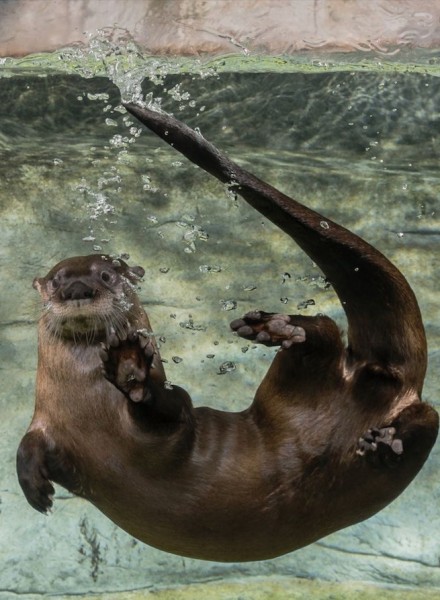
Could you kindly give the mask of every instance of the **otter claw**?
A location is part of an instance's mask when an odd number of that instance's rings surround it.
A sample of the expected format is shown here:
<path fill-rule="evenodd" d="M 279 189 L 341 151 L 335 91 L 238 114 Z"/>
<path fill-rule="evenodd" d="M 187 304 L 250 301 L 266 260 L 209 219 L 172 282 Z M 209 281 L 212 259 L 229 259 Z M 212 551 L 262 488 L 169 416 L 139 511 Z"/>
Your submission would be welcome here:
<path fill-rule="evenodd" d="M 108 345 L 115 348 L 119 346 L 120 342 L 120 340 L 115 333 L 111 333 L 108 339 Z"/>
<path fill-rule="evenodd" d="M 153 349 L 150 339 L 150 338 L 140 335 L 138 338 L 140 347 L 145 350 L 149 349 L 149 348 Z"/>
<path fill-rule="evenodd" d="M 133 342 L 137 341 L 139 337 L 139 335 L 137 331 L 131 331 L 127 337 L 128 341 Z"/>
<path fill-rule="evenodd" d="M 102 362 L 104 362 L 108 361 L 108 353 L 104 346 L 102 346 L 99 350 L 99 356 Z"/>

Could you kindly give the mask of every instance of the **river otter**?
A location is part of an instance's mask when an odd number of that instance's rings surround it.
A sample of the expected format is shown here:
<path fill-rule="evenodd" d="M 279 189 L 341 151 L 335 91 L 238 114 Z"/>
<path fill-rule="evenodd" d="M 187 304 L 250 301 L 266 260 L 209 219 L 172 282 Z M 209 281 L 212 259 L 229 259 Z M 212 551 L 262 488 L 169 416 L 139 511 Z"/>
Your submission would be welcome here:
<path fill-rule="evenodd" d="M 18 478 L 31 506 L 45 513 L 52 506 L 53 481 L 89 500 L 118 525 L 145 543 L 179 555 L 219 561 L 243 561 L 267 559 L 298 549 L 334 531 L 372 516 L 399 495 L 422 467 L 437 437 L 438 414 L 420 399 L 428 356 L 423 325 L 415 296 L 401 273 L 382 254 L 351 232 L 307 208 L 240 168 L 201 136 L 171 116 L 128 103 L 127 110 L 181 153 L 222 181 L 295 240 L 324 272 L 339 297 L 348 319 L 348 347 L 344 347 L 337 325 L 327 316 L 289 316 L 254 310 L 230 325 L 239 336 L 280 348 L 249 409 L 234 414 L 209 408 L 194 408 L 185 390 L 168 384 L 148 319 L 137 299 L 135 285 L 143 270 L 102 255 L 65 259 L 34 284 L 42 296 L 43 313 L 39 323 L 39 354 L 35 416 L 20 445 L 17 460 Z"/>

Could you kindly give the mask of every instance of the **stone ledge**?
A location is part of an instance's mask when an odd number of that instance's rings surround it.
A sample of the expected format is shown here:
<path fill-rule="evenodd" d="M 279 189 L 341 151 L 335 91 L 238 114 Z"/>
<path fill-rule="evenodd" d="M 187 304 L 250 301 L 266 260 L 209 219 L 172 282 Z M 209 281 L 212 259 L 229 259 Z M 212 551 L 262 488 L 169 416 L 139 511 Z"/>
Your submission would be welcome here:
<path fill-rule="evenodd" d="M 81 600 L 238 600 L 334 600 L 375 600 L 379 597 L 383 600 L 423 600 L 438 599 L 440 593 L 438 589 L 420 588 L 416 589 L 398 588 L 388 588 L 370 585 L 360 582 L 352 582 L 341 584 L 298 579 L 286 577 L 282 578 L 255 578 L 242 581 L 223 583 L 216 582 L 152 591 L 146 589 L 129 592 L 102 593 L 97 595 L 81 595 Z M 75 600 L 78 596 L 65 595 L 60 596 L 50 596 L 55 600 Z M 19 595 L 24 600 L 36 600 L 42 597 L 37 595 Z M 0 592 L 0 600 L 6 599 L 5 592 Z"/>

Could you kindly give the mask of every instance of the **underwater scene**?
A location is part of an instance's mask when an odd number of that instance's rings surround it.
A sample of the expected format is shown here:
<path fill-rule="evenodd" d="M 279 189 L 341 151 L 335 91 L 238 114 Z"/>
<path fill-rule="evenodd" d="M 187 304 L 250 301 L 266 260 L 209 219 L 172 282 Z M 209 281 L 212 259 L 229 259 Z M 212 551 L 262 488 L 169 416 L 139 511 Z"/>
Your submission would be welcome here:
<path fill-rule="evenodd" d="M 33 416 L 37 359 L 37 325 L 42 305 L 31 283 L 65 257 L 95 253 L 109 254 L 146 269 L 138 292 L 159 343 L 169 382 L 187 388 L 195 405 L 237 412 L 247 408 L 277 351 L 234 336 L 228 323 L 255 308 L 277 313 L 331 316 L 345 333 L 347 326 L 341 304 L 319 269 L 292 240 L 242 200 L 226 185 L 219 183 L 139 124 L 122 106 L 122 101 L 138 101 L 173 114 L 212 142 L 239 165 L 304 204 L 361 236 L 388 257 L 403 273 L 417 296 L 427 334 L 429 361 L 422 399 L 440 409 L 439 240 L 440 70 L 438 53 L 425 53 L 416 60 L 383 62 L 338 58 L 283 62 L 277 59 L 253 62 L 237 55 L 211 61 L 159 59 L 140 55 L 135 48 L 98 35 L 90 53 L 78 47 L 21 59 L 0 59 L 0 263 L 1 267 L 0 334 L 1 379 L 0 598 L 150 598 L 274 599 L 279 598 L 440 598 L 440 456 L 437 444 L 417 478 L 393 503 L 368 520 L 339 531 L 293 553 L 266 561 L 221 563 L 184 558 L 149 547 L 121 530 L 90 504 L 57 486 L 53 510 L 47 518 L 30 508 L 20 488 L 15 471 L 16 449 Z"/>

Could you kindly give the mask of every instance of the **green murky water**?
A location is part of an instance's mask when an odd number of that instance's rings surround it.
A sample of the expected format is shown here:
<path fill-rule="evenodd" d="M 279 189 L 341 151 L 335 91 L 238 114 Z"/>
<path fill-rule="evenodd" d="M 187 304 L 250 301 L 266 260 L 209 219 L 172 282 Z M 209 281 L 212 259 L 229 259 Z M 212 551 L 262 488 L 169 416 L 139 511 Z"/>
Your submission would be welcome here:
<path fill-rule="evenodd" d="M 273 561 L 244 565 L 221 565 L 177 558 L 143 546 L 116 528 L 90 506 L 59 489 L 52 517 L 45 519 L 28 508 L 15 479 L 15 449 L 32 416 L 38 304 L 31 286 L 32 279 L 65 256 L 96 251 L 131 254 L 131 262 L 144 265 L 147 273 L 141 295 L 156 332 L 166 339 L 162 349 L 169 379 L 188 388 L 196 403 L 234 410 L 247 406 L 273 355 L 229 335 L 228 322 L 255 306 L 281 312 L 328 313 L 344 327 L 343 314 L 332 292 L 324 288 L 318 269 L 286 237 L 210 178 L 128 118 L 120 104 L 120 89 L 126 97 L 147 96 L 201 132 L 247 169 L 352 230 L 378 247 L 398 265 L 416 291 L 425 321 L 431 355 L 424 398 L 440 407 L 439 248 L 440 233 L 439 176 L 440 85 L 437 54 L 425 54 L 412 63 L 364 60 L 351 64 L 343 58 L 286 60 L 227 57 L 210 62 L 166 61 L 141 56 L 125 47 L 117 55 L 100 40 L 92 54 L 75 48 L 54 54 L 0 62 L 0 292 L 1 422 L 0 451 L 1 549 L 0 598 L 10 598 L 12 593 L 58 595 L 120 592 L 216 581 L 245 583 L 248 577 L 295 577 L 339 582 L 354 581 L 439 589 L 439 452 L 435 450 L 420 476 L 396 502 L 371 520 L 333 535 L 308 548 Z M 244 598 L 242 591 L 217 589 L 217 598 Z M 341 591 L 330 596 L 325 583 L 316 590 L 317 598 L 344 597 Z M 224 363 L 233 363 L 233 369 L 221 374 Z"/>

